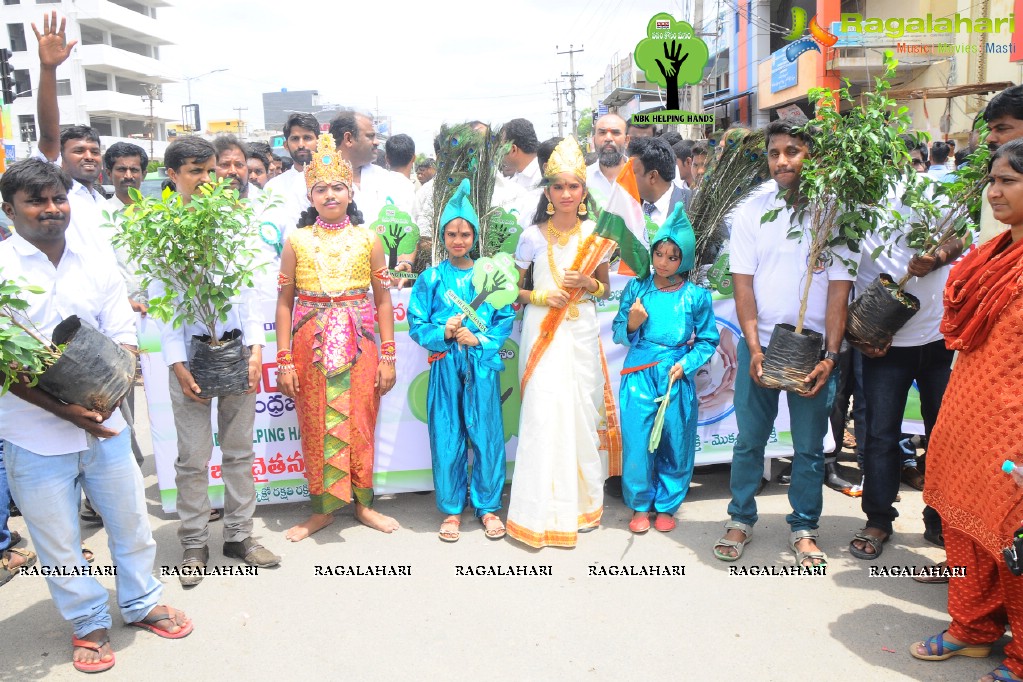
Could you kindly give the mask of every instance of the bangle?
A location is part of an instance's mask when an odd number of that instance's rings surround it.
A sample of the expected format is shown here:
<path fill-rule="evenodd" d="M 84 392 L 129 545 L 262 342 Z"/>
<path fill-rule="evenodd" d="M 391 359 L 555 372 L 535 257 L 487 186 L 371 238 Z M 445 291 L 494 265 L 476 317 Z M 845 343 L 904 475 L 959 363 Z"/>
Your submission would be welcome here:
<path fill-rule="evenodd" d="M 291 349 L 284 349 L 277 352 L 276 359 L 278 364 L 289 364 L 293 363 L 293 358 Z"/>
<path fill-rule="evenodd" d="M 388 364 L 395 364 L 396 360 L 396 345 L 394 341 L 390 341 L 386 342 L 382 342 L 380 346 L 380 354 L 379 361 Z"/>
<path fill-rule="evenodd" d="M 294 284 L 294 279 L 283 273 L 279 273 L 277 280 L 277 288 L 279 292 L 286 286 Z"/>
<path fill-rule="evenodd" d="M 279 361 L 278 366 L 276 373 L 276 376 L 281 377 L 279 376 L 291 373 L 296 371 L 295 365 L 291 363 L 280 363 Z"/>
<path fill-rule="evenodd" d="M 602 282 L 595 280 L 597 283 L 597 287 L 595 291 L 591 295 L 595 298 L 602 298 L 605 292 L 605 288 Z"/>
<path fill-rule="evenodd" d="M 530 303 L 534 305 L 543 306 L 547 306 L 547 296 L 548 292 L 545 290 L 533 290 L 530 294 Z"/>

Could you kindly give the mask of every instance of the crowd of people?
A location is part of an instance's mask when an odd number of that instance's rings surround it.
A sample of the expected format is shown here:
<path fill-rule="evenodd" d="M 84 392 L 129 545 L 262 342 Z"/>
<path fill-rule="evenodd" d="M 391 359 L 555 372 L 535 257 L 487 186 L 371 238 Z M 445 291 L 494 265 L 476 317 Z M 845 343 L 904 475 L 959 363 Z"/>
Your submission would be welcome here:
<path fill-rule="evenodd" d="M 510 300 L 479 299 L 472 281 L 482 222 L 469 180 L 463 180 L 436 216 L 431 201 L 436 163 L 417 164 L 411 138 L 396 134 L 386 144 L 381 166 L 371 117 L 345 111 L 323 135 L 311 114 L 293 113 L 282 130 L 292 167 L 279 170 L 270 150 L 229 136 L 176 138 L 163 158 L 174 200 L 187 206 L 213 178 L 228 181 L 242 202 L 277 199 L 259 218 L 277 232 L 259 235 L 269 270 L 223 309 L 216 333 L 235 334 L 248 349 L 248 393 L 216 399 L 224 509 L 213 509 L 208 494 L 213 402 L 204 397 L 190 369 L 192 326 L 159 325 L 177 438 L 176 479 L 181 585 L 197 586 L 206 574 L 212 521 L 223 516 L 223 555 L 260 568 L 277 566 L 281 557 L 254 539 L 253 431 L 264 335 L 258 304 L 262 297 L 276 299 L 277 387 L 297 404 L 311 505 L 310 517 L 286 531 L 284 539 L 296 543 L 327 527 L 348 503 L 361 523 L 390 534 L 400 523 L 378 510 L 373 490 L 374 438 L 380 398 L 396 384 L 392 289 L 415 269 L 408 311 L 409 336 L 429 354 L 428 424 L 440 541 L 457 542 L 466 505 L 493 541 L 507 536 L 530 547 L 574 547 L 582 534 L 600 527 L 606 491 L 631 509 L 630 532 L 672 531 L 693 477 L 698 407 L 696 374 L 722 344 L 709 290 L 693 282 L 697 241 L 686 210 L 703 182 L 713 183 L 713 147 L 604 114 L 594 124 L 591 164 L 573 137 L 539 141 L 529 120 L 513 119 L 500 130 L 507 153 L 493 194 L 525 217 L 514 257 Z M 983 114 L 992 158 L 977 245 L 956 242 L 922 258 L 897 235 L 891 248 L 874 259 L 877 235 L 819 267 L 806 302 L 806 326 L 823 332 L 823 347 L 802 393 L 786 392 L 793 448 L 789 487 L 789 544 L 798 568 L 812 571 L 828 563 L 817 542 L 826 473 L 825 440 L 830 427 L 841 440 L 849 393 L 862 411 L 859 445 L 865 527 L 849 540 L 850 555 L 876 561 L 893 535 L 899 485 L 905 476 L 901 421 L 912 385 L 918 387 L 928 449 L 923 477 L 926 537 L 946 548 L 948 567 L 966 567 L 948 581 L 950 628 L 910 647 L 912 656 L 927 660 L 986 655 L 1007 629 L 1023 634 L 1023 580 L 1001 558 L 1023 519 L 1022 364 L 1015 359 L 1023 328 L 1023 86 L 996 94 Z M 85 570 L 92 555 L 80 542 L 79 513 L 104 522 L 117 572 L 117 601 L 124 621 L 166 638 L 184 638 L 194 629 L 187 615 L 160 602 L 163 586 L 152 576 L 156 549 L 148 521 L 130 393 L 111 414 L 61 402 L 25 379 L 0 398 L 0 546 L 4 582 L 33 562 L 63 569 L 46 580 L 59 611 L 73 626 L 73 667 L 87 673 L 113 667 L 107 591 Z M 45 336 L 72 313 L 125 347 L 136 349 L 135 314 L 147 314 L 147 295 L 136 264 L 110 241 L 150 162 L 144 149 L 119 141 L 102 153 L 97 132 L 86 126 L 59 127 L 55 70 L 73 50 L 54 12 L 37 32 L 40 60 L 38 157 L 13 163 L 0 179 L 3 208 L 15 230 L 0 246 L 2 277 L 42 287 L 28 295 L 24 317 Z M 729 259 L 741 336 L 735 345 L 734 402 L 738 433 L 732 457 L 726 531 L 710 550 L 719 561 L 738 562 L 754 533 L 765 455 L 783 392 L 764 383 L 763 361 L 776 325 L 797 321 L 810 240 L 789 238 L 794 222 L 784 191 L 797 195 L 804 161 L 814 155 L 813 139 L 802 125 L 778 119 L 763 129 L 770 177 L 730 215 Z M 626 165 L 632 170 L 644 218 L 653 225 L 647 248 L 652 268 L 627 282 L 613 324 L 613 342 L 629 348 L 616 401 L 599 333 L 596 303 L 611 296 L 610 261 L 617 244 L 597 234 L 596 220 Z M 848 302 L 880 272 L 912 275 L 907 291 L 920 299 L 920 311 L 883 349 L 843 343 Z M 521 308 L 521 430 L 507 513 L 501 516 L 506 463 L 500 395 L 501 349 Z M 425 241 L 437 240 L 443 257 L 422 262 L 423 246 L 389 267 L 381 242 L 367 225 L 388 206 L 409 213 Z M 941 179 L 956 170 L 948 143 L 912 150 L 917 170 Z M 1023 642 L 1012 639 L 1004 661 L 983 680 L 1023 680 Z M 36 552 L 6 528 L 11 498 L 23 515 Z M 114 197 L 103 198 L 96 183 L 102 169 L 114 183 Z M 1005 458 L 1018 464 L 1008 476 L 999 467 Z M 852 274 L 842 259 L 860 262 Z"/>

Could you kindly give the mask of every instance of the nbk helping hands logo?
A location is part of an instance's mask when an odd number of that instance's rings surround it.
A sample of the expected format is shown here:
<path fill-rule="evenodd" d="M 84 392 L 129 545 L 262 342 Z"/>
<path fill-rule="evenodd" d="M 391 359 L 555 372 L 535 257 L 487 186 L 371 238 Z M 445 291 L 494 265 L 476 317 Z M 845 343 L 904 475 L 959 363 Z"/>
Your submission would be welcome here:
<path fill-rule="evenodd" d="M 632 122 L 638 124 L 666 123 L 681 124 L 704 124 L 713 122 L 713 114 L 698 114 L 679 110 L 679 85 L 700 83 L 710 55 L 707 45 L 696 33 L 691 24 L 676 20 L 668 13 L 659 13 L 650 19 L 646 28 L 646 37 L 637 44 L 633 54 L 637 67 L 643 71 L 647 81 L 664 87 L 666 91 L 666 109 L 652 114 L 633 114 Z"/>
<path fill-rule="evenodd" d="M 789 62 L 793 62 L 803 53 L 813 50 L 820 52 L 822 47 L 833 47 L 837 42 L 839 38 L 820 26 L 815 15 L 809 20 L 809 36 L 802 36 L 807 27 L 807 12 L 802 8 L 795 7 L 791 9 L 792 17 L 792 28 L 789 34 L 785 36 L 785 40 L 793 42 L 786 49 L 786 56 Z"/>

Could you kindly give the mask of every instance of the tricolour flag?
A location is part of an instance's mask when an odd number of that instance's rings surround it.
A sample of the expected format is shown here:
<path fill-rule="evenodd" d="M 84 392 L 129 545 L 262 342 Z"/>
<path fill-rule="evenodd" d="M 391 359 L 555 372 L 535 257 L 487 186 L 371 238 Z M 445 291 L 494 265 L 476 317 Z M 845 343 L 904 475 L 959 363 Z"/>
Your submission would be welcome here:
<path fill-rule="evenodd" d="M 633 168 L 633 162 L 629 158 L 612 187 L 605 205 L 598 219 L 595 233 L 599 236 L 613 240 L 619 244 L 621 260 L 632 272 L 644 278 L 650 273 L 650 256 L 645 218 Z M 623 271 L 620 265 L 619 274 L 631 274 Z"/>

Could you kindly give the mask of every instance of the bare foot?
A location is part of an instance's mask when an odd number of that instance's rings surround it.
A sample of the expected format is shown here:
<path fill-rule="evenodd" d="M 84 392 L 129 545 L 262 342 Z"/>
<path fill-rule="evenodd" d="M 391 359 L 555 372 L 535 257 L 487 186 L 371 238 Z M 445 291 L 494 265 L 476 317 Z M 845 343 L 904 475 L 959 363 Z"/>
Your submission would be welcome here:
<path fill-rule="evenodd" d="M 306 538 L 316 532 L 328 526 L 333 522 L 334 518 L 332 514 L 316 514 L 314 513 L 305 521 L 290 528 L 286 533 L 286 538 L 293 542 L 298 542 Z"/>
<path fill-rule="evenodd" d="M 361 523 L 369 527 L 386 533 L 390 533 L 400 528 L 400 524 L 395 519 L 381 514 L 371 508 L 366 507 L 356 501 L 355 508 L 355 517 Z"/>
<path fill-rule="evenodd" d="M 113 651 L 109 642 L 108 631 L 104 628 L 100 628 L 76 639 L 97 643 L 106 642 L 98 651 L 83 647 L 73 647 L 73 661 L 81 663 L 92 664 L 110 661 L 113 657 Z"/>

